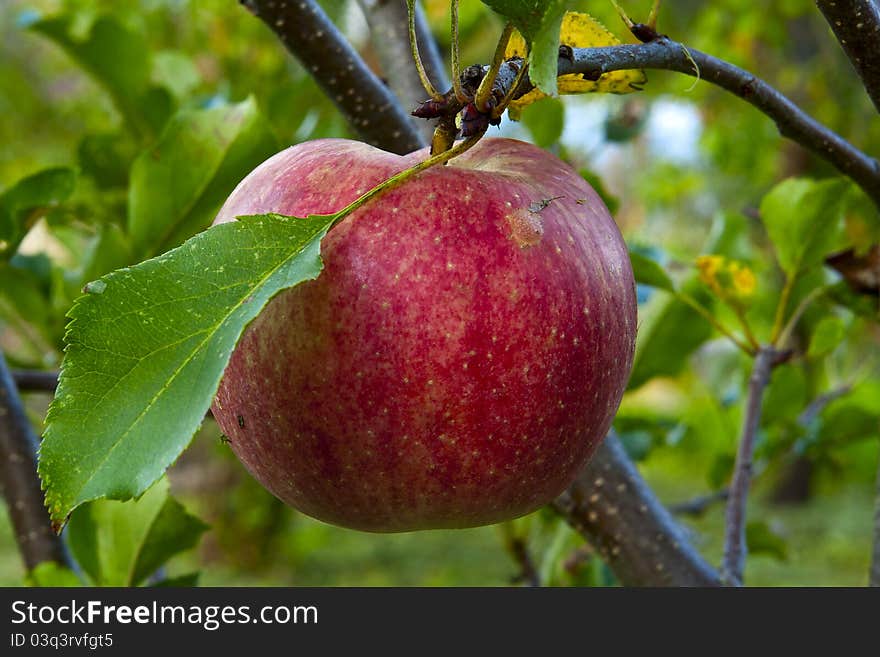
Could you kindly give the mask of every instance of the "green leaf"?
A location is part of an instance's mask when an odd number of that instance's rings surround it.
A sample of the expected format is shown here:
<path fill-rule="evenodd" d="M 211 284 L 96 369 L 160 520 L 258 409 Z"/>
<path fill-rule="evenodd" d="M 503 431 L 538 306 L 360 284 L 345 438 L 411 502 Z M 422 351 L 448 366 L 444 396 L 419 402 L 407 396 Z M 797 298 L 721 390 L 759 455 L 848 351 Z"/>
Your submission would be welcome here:
<path fill-rule="evenodd" d="M 169 496 L 167 478 L 162 478 L 138 499 L 125 502 L 106 500 L 93 501 L 79 508 L 71 517 L 67 532 L 70 547 L 78 563 L 97 586 L 135 586 L 152 574 L 172 556 L 194 546 L 207 526 L 199 520 L 188 514 L 178 502 Z"/>
<path fill-rule="evenodd" d="M 749 553 L 754 554 L 764 554 L 772 557 L 780 561 L 786 561 L 788 558 L 788 547 L 786 541 L 765 522 L 761 521 L 749 522 L 746 527 L 746 541 Z"/>
<path fill-rule="evenodd" d="M 169 497 L 158 514 L 139 552 L 135 565 L 131 585 L 137 585 L 159 569 L 166 561 L 176 554 L 195 546 L 202 534 L 208 529 L 207 525 L 197 518 L 189 514 L 179 502 Z"/>
<path fill-rule="evenodd" d="M 174 587 L 185 588 L 191 588 L 197 586 L 200 576 L 200 572 L 193 572 L 161 580 L 150 586 L 160 588 Z"/>
<path fill-rule="evenodd" d="M 54 342 L 51 337 L 50 324 L 50 310 L 46 296 L 41 287 L 41 282 L 35 273 L 0 260 L 0 325 L 12 331 L 18 339 L 19 345 L 14 355 L 21 361 L 33 366 L 46 366 L 45 359 L 47 355 L 54 351 Z"/>
<path fill-rule="evenodd" d="M 539 89 L 548 95 L 553 96 L 557 95 L 557 79 L 560 26 L 567 7 L 570 3 L 565 0 L 482 0 L 485 4 L 514 24 L 530 46 L 529 59 L 529 76 Z"/>
<path fill-rule="evenodd" d="M 25 579 L 25 584 L 30 587 L 80 587 L 84 584 L 72 570 L 53 561 L 46 561 L 39 564 L 27 573 Z"/>
<path fill-rule="evenodd" d="M 687 357 L 712 335 L 713 330 L 709 323 L 688 305 L 676 298 L 671 298 L 650 326 L 640 331 L 638 347 L 632 374 L 629 383 L 629 389 L 635 389 L 654 377 L 676 375 L 687 366 Z"/>
<path fill-rule="evenodd" d="M 30 28 L 50 39 L 62 48 L 109 93 L 119 111 L 137 135 L 148 136 L 157 134 L 173 110 L 173 102 L 168 92 L 150 85 L 151 64 L 148 46 L 142 34 L 130 30 L 112 16 L 102 16 L 96 20 L 86 38 L 78 38 L 75 34 L 76 17 L 72 15 L 63 15 L 38 21 Z"/>
<path fill-rule="evenodd" d="M 102 189 L 121 188 L 128 186 L 129 171 L 136 154 L 136 146 L 133 140 L 125 134 L 112 134 L 104 134 L 88 135 L 82 139 L 77 150 L 78 161 L 83 173 L 94 179 L 97 186 Z"/>
<path fill-rule="evenodd" d="M 774 247 L 781 267 L 792 279 L 802 272 L 821 263 L 825 256 L 841 245 L 842 236 L 843 198 L 850 184 L 841 178 L 820 181 L 798 178 L 790 178 L 777 185 L 763 198 L 760 209 L 761 216 Z"/>
<path fill-rule="evenodd" d="M 542 148 L 547 148 L 557 143 L 562 135 L 564 125 L 565 107 L 560 100 L 547 98 L 538 103 L 527 106 L 522 111 L 521 120 L 528 129 L 535 143 Z"/>
<path fill-rule="evenodd" d="M 832 352 L 842 341 L 845 335 L 846 326 L 841 318 L 834 316 L 826 316 L 819 321 L 814 330 L 810 342 L 808 353 L 808 358 L 821 358 Z"/>
<path fill-rule="evenodd" d="M 322 268 L 319 243 L 338 215 L 298 219 L 274 215 L 258 215 L 215 226 L 160 257 L 109 274 L 86 286 L 90 294 L 79 298 L 68 314 L 67 348 L 57 392 L 47 416 L 47 428 L 40 450 L 39 470 L 53 522 L 58 526 L 77 505 L 96 498 L 127 499 L 143 493 L 185 449 L 210 406 L 229 358 L 244 328 L 277 292 L 316 277 Z"/>
<path fill-rule="evenodd" d="M 560 38 L 560 30 L 567 3 L 562 0 L 551 0 L 545 3 L 539 3 L 544 7 L 545 13 L 538 29 L 530 40 L 532 45 L 529 54 L 529 76 L 532 82 L 542 91 L 550 96 L 556 96 L 558 91 L 557 79 Z"/>
<path fill-rule="evenodd" d="M 642 284 L 675 293 L 675 287 L 673 282 L 659 264 L 653 260 L 637 252 L 630 250 L 629 254 L 636 282 Z"/>
<path fill-rule="evenodd" d="M 132 168 L 129 195 L 129 231 L 133 238 L 136 252 L 148 256 L 175 247 L 194 234 L 210 225 L 217 211 L 239 181 L 256 166 L 278 150 L 276 139 L 258 109 L 255 100 L 251 97 L 240 103 L 201 110 L 190 110 L 179 113 L 170 122 L 156 145 L 139 156 Z"/>
<path fill-rule="evenodd" d="M 7 259 L 14 255 L 27 230 L 27 224 L 33 221 L 37 215 L 69 198 L 73 192 L 76 184 L 76 174 L 72 169 L 64 167 L 46 169 L 22 179 L 0 194 L 0 259 Z"/>

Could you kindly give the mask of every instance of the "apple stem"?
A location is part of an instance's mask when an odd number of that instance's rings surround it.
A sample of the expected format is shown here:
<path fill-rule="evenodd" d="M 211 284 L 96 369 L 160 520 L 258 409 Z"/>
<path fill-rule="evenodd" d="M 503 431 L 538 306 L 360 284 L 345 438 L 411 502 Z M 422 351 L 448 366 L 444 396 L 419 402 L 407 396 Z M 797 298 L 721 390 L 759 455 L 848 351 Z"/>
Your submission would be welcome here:
<path fill-rule="evenodd" d="M 505 55 L 508 44 L 513 34 L 514 28 L 513 24 L 508 22 L 505 26 L 498 43 L 489 69 L 483 78 L 479 86 L 475 95 L 474 102 L 477 109 L 483 113 L 488 114 L 494 108 L 488 104 L 493 93 L 496 79 L 499 71 L 505 60 Z"/>
<path fill-rule="evenodd" d="M 410 43 L 412 52 L 412 56 L 421 82 L 425 90 L 432 100 L 440 102 L 444 100 L 444 96 L 436 90 L 428 76 L 420 56 L 416 27 L 416 17 L 415 0 L 407 0 L 408 26 Z"/>
<path fill-rule="evenodd" d="M 334 217 L 331 228 L 339 223 L 350 214 L 364 206 L 368 202 L 401 185 L 419 173 L 435 165 L 444 164 L 451 159 L 465 152 L 478 142 L 485 132 L 484 130 L 457 143 L 449 150 L 432 155 L 415 165 L 396 174 L 373 188 L 361 196 L 337 213 L 326 216 Z"/>

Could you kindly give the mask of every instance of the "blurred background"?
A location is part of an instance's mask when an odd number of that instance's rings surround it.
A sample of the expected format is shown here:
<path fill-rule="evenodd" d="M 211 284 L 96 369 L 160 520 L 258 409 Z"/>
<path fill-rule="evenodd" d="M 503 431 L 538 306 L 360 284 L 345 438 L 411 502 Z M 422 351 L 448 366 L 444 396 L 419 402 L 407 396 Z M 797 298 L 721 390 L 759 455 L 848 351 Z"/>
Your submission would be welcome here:
<path fill-rule="evenodd" d="M 4 0 L 0 13 L 0 192 L 45 169 L 69 171 L 70 188 L 30 220 L 14 255 L 0 256 L 0 344 L 12 368 L 58 369 L 66 311 L 86 281 L 174 244 L 141 245 L 126 232 L 132 162 L 173 130 L 223 119 L 232 107 L 247 114 L 247 125 L 231 135 L 213 195 L 177 241 L 205 227 L 236 181 L 265 157 L 286 145 L 326 136 L 352 136 L 341 117 L 270 31 L 234 0 Z M 826 177 L 834 171 L 779 135 L 771 120 L 727 93 L 682 75 L 649 70 L 645 92 L 626 96 L 596 95 L 548 99 L 527 108 L 520 123 L 503 122 L 501 133 L 535 142 L 571 162 L 603 194 L 631 248 L 656 261 L 711 308 L 713 301 L 698 286 L 694 261 L 700 254 L 716 252 L 749 264 L 759 284 L 748 318 L 759 333 L 768 333 L 781 280 L 757 213 L 761 196 L 787 176 Z M 576 534 L 548 510 L 500 527 L 379 536 L 340 529 L 310 519 L 282 505 L 253 481 L 222 442 L 217 427 L 209 420 L 169 475 L 173 494 L 210 527 L 196 547 L 176 557 L 167 568 L 171 575 L 199 570 L 203 585 L 507 585 L 522 582 L 522 566 L 510 553 L 524 543 L 542 583 L 552 585 L 612 585 L 613 576 Z M 776 371 L 766 400 L 749 518 L 747 583 L 754 585 L 862 585 L 867 582 L 874 483 L 880 440 L 880 381 L 877 324 L 856 312 L 816 305 L 805 317 L 806 336 L 823 320 L 835 337 L 821 354 L 796 359 Z M 697 547 L 713 564 L 720 562 L 724 493 L 733 464 L 749 362 L 685 306 L 659 291 L 640 287 L 640 334 L 635 372 L 616 424 L 627 449 L 660 497 L 677 511 Z M 812 0 L 702 2 L 683 0 L 662 8 L 659 31 L 756 73 L 865 152 L 880 155 L 880 120 Z M 502 23 L 476 0 L 463 0 L 461 10 L 462 63 L 488 62 Z M 330 0 L 320 3 L 372 66 L 379 70 L 365 19 L 354 1 Z M 20 585 L 24 575 L 4 507 L 0 507 L 0 585 Z M 449 2 L 425 0 L 426 15 L 443 52 L 449 51 Z M 608 1 L 580 3 L 625 41 L 632 41 Z M 50 399 L 45 393 L 26 394 L 27 407 L 39 431 Z M 623 3 L 635 20 L 651 6 L 644 1 Z"/>

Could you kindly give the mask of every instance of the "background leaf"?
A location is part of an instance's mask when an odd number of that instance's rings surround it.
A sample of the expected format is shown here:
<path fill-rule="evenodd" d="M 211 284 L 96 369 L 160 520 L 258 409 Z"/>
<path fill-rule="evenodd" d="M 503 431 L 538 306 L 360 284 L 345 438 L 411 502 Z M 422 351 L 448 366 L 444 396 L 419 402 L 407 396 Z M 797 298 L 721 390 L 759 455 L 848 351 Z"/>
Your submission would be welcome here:
<path fill-rule="evenodd" d="M 828 354 L 836 348 L 844 338 L 846 330 L 846 326 L 841 318 L 832 315 L 832 316 L 823 317 L 816 326 L 811 337 L 808 353 L 809 358 L 820 358 Z"/>
<path fill-rule="evenodd" d="M 53 561 L 48 561 L 39 564 L 27 573 L 25 581 L 27 586 L 36 587 L 80 587 L 84 584 L 72 570 Z"/>
<path fill-rule="evenodd" d="M 79 508 L 71 517 L 67 530 L 68 541 L 75 559 L 97 586 L 135 586 L 152 574 L 172 556 L 194 546 L 208 526 L 187 513 L 179 503 L 170 496 L 167 479 L 163 477 L 138 499 L 125 502 L 106 500 L 93 501 Z"/>
<path fill-rule="evenodd" d="M 59 167 L 44 170 L 26 177 L 0 194 L 0 259 L 12 257 L 15 253 L 28 228 L 27 224 L 33 221 L 39 213 L 66 200 L 73 193 L 76 183 L 76 174 L 71 168 Z"/>
<path fill-rule="evenodd" d="M 274 215 L 259 215 L 216 226 L 160 257 L 108 274 L 89 286 L 92 293 L 80 298 L 70 311 L 66 353 L 56 395 L 47 417 L 47 429 L 40 449 L 39 470 L 53 522 L 59 525 L 78 504 L 98 498 L 128 499 L 144 492 L 184 450 L 208 410 L 229 358 L 243 330 L 276 292 L 317 276 L 320 271 L 319 243 L 336 216 L 311 216 L 300 220 Z"/>
<path fill-rule="evenodd" d="M 798 178 L 790 178 L 777 185 L 763 199 L 760 207 L 761 217 L 775 249 L 780 266 L 791 277 L 795 277 L 807 269 L 820 263 L 823 258 L 840 246 L 842 223 L 842 202 L 849 183 L 839 178 L 820 181 Z"/>
<path fill-rule="evenodd" d="M 253 97 L 241 103 L 179 113 L 172 119 L 156 145 L 139 156 L 132 167 L 128 224 L 137 253 L 149 256 L 177 246 L 187 238 L 210 225 L 217 211 L 239 181 L 256 166 L 278 150 L 277 141 L 259 111 Z"/>
<path fill-rule="evenodd" d="M 120 112 L 135 133 L 141 136 L 148 136 L 157 134 L 173 110 L 173 100 L 166 90 L 150 85 L 151 64 L 149 51 L 145 39 L 140 33 L 130 30 L 112 16 L 100 16 L 93 24 L 88 34 L 83 39 L 75 36 L 75 17 L 69 14 L 37 21 L 30 28 L 50 39 L 62 48 L 109 93 Z"/>
<path fill-rule="evenodd" d="M 671 292 L 675 292 L 675 285 L 663 269 L 658 263 L 644 255 L 630 249 L 629 254 L 634 276 L 637 283 L 651 286 Z"/>
<path fill-rule="evenodd" d="M 707 321 L 688 305 L 676 298 L 668 299 L 662 310 L 650 326 L 640 329 L 638 347 L 631 377 L 628 385 L 630 389 L 637 388 L 652 378 L 659 376 L 674 376 L 687 367 L 687 357 L 712 335 L 713 330 Z"/>

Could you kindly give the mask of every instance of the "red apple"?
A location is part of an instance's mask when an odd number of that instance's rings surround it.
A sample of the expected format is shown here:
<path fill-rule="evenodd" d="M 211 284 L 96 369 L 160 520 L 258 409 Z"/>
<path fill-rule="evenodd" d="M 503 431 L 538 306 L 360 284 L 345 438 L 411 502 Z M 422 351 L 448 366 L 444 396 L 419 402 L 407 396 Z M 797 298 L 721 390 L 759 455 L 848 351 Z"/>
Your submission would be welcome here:
<path fill-rule="evenodd" d="M 631 369 L 636 329 L 636 296 L 628 253 L 616 225 L 594 190 L 570 166 L 535 146 L 507 139 L 485 139 L 447 165 L 433 167 L 355 212 L 330 231 L 322 246 L 325 267 L 318 279 L 278 294 L 248 328 L 233 353 L 212 410 L 238 458 L 269 491 L 301 512 L 331 523 L 372 532 L 477 526 L 522 516 L 553 500 L 568 485 L 603 438 L 619 405 Z M 335 212 L 381 181 L 428 156 L 425 150 L 402 157 L 351 140 L 327 139 L 296 145 L 270 158 L 241 182 L 218 214 L 215 224 L 243 215 L 272 212 L 298 216 Z"/>

